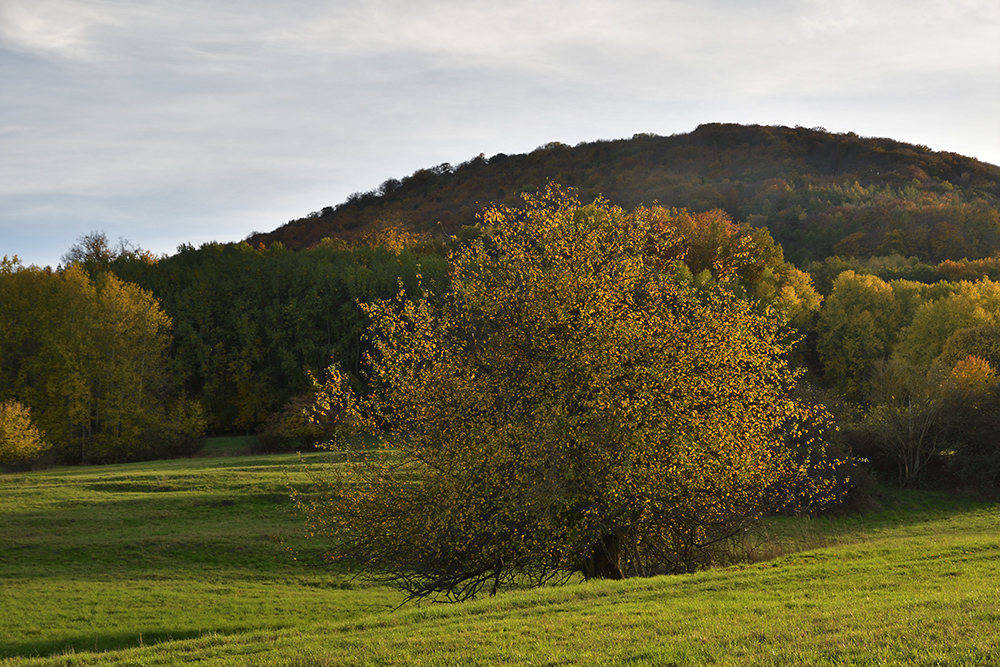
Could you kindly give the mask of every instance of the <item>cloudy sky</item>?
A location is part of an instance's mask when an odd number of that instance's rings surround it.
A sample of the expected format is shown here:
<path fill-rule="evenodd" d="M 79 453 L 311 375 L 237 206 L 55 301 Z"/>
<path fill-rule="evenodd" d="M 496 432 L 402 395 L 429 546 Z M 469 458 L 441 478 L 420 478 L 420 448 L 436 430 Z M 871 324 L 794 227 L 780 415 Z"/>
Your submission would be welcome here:
<path fill-rule="evenodd" d="M 1000 3 L 995 0 L 502 0 L 0 0 L 0 255 L 19 255 L 26 264 L 54 265 L 80 235 L 99 229 L 159 253 L 173 253 L 180 243 L 241 240 L 253 231 L 265 231 L 417 169 L 497 153 L 524 153 L 552 140 L 567 143 L 627 137 L 643 131 L 664 135 L 688 132 L 704 121 L 796 125 L 899 139 L 1000 164 Z"/>

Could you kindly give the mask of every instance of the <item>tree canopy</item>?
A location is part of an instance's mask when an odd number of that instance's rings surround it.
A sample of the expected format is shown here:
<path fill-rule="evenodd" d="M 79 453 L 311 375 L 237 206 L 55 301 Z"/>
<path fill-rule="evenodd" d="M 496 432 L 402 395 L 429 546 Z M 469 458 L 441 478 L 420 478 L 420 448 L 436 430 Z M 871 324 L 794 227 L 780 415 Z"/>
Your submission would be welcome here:
<path fill-rule="evenodd" d="M 171 341 L 169 320 L 152 294 L 101 270 L 92 279 L 78 262 L 57 273 L 23 265 L 4 256 L 0 270 L 0 401 L 13 401 L 31 409 L 33 420 L 62 461 L 84 463 L 128 460 L 147 450 L 193 440 L 204 429 L 198 409 L 177 393 L 166 363 Z"/>
<path fill-rule="evenodd" d="M 339 412 L 350 429 L 380 433 L 383 446 L 327 479 L 325 496 L 300 501 L 315 531 L 330 539 L 330 557 L 359 564 L 371 574 L 392 578 L 413 597 L 465 598 L 525 582 L 539 583 L 572 573 L 608 578 L 686 571 L 728 558 L 725 546 L 766 512 L 820 499 L 826 484 L 808 476 L 819 447 L 811 429 L 822 414 L 789 396 L 797 375 L 787 365 L 781 318 L 719 286 L 699 288 L 677 274 L 677 263 L 663 259 L 681 234 L 662 209 L 623 210 L 600 200 L 586 206 L 552 189 L 540 198 L 527 198 L 525 209 L 490 208 L 482 217 L 492 232 L 453 254 L 451 287 L 438 297 L 381 301 L 370 304 L 372 351 L 366 362 L 370 394 L 357 394 L 334 367 L 320 395 L 325 410 Z"/>
<path fill-rule="evenodd" d="M 5 464 L 38 456 L 51 446 L 44 441 L 41 434 L 31 421 L 30 409 L 15 401 L 10 400 L 0 404 L 0 464 Z"/>

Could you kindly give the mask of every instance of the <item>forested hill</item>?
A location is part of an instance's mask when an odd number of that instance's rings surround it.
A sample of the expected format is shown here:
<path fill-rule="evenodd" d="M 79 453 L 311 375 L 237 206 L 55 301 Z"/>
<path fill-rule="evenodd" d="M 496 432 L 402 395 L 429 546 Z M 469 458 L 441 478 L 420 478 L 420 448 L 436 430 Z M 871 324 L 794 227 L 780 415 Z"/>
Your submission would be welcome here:
<path fill-rule="evenodd" d="M 523 192 L 536 192 L 550 181 L 575 189 L 584 203 L 599 195 L 623 207 L 657 203 L 699 212 L 720 207 L 736 220 L 767 228 L 796 264 L 833 255 L 864 257 L 897 253 L 927 261 L 989 257 L 1000 249 L 1000 167 L 963 156 L 891 140 L 801 128 L 705 124 L 688 134 L 665 137 L 643 134 L 630 139 L 567 145 L 552 142 L 527 154 L 481 156 L 456 166 L 446 164 L 419 170 L 406 178 L 387 180 L 375 190 L 350 196 L 346 202 L 292 221 L 270 233 L 256 233 L 247 238 L 253 245 L 280 242 L 290 248 L 310 247 L 325 238 L 359 241 L 386 224 L 433 236 L 450 236 L 477 222 L 477 215 L 487 204 L 519 205 Z"/>

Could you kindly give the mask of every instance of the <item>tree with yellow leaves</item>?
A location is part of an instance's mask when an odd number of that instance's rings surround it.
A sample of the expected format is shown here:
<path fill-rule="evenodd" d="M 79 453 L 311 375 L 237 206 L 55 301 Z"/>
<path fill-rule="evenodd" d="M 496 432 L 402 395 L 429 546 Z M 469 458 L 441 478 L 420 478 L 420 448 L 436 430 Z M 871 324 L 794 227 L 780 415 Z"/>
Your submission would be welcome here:
<path fill-rule="evenodd" d="M 788 396 L 797 376 L 786 364 L 781 319 L 720 288 L 705 290 L 675 277 L 676 262 L 664 261 L 662 250 L 676 244 L 676 231 L 642 208 L 629 213 L 601 201 L 585 206 L 554 189 L 528 201 L 524 212 L 495 207 L 482 215 L 491 233 L 453 255 L 453 283 L 444 295 L 369 304 L 374 352 L 368 360 L 370 393 L 357 394 L 335 368 L 320 392 L 321 409 L 338 412 L 352 429 L 381 435 L 381 451 L 347 454 L 351 462 L 325 480 L 325 493 L 299 500 L 314 533 L 329 539 L 331 557 L 396 581 L 413 598 L 465 599 L 480 593 L 582 573 L 585 577 L 614 578 L 687 571 L 731 558 L 726 546 L 768 511 L 818 500 L 826 487 L 808 476 L 820 446 L 809 438 L 818 411 Z"/>
<path fill-rule="evenodd" d="M 9 400 L 0 404 L 0 464 L 5 464 L 27 459 L 35 458 L 50 447 L 31 420 L 30 409 L 15 401 Z"/>
<path fill-rule="evenodd" d="M 183 451 L 204 431 L 199 408 L 177 394 L 168 371 L 167 354 L 171 344 L 170 321 L 152 294 L 105 271 L 91 278 L 78 263 L 57 271 L 22 266 L 17 259 L 2 258 L 0 268 L 0 401 L 12 400 L 31 409 L 32 419 L 53 447 L 56 459 L 62 462 L 89 463 L 127 460 L 157 451 Z"/>

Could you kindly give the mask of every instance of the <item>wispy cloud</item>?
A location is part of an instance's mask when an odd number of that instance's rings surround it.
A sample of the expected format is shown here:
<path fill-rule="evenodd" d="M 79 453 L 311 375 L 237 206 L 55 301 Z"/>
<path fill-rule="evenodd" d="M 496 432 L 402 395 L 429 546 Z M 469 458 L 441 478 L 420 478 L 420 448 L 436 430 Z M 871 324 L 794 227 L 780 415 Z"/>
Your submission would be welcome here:
<path fill-rule="evenodd" d="M 91 61 L 101 56 L 96 33 L 107 27 L 122 27 L 122 21 L 99 3 L 67 2 L 63 0 L 6 0 L 0 7 L 0 38 L 7 48 L 25 53 L 48 58 L 82 61 Z"/>

